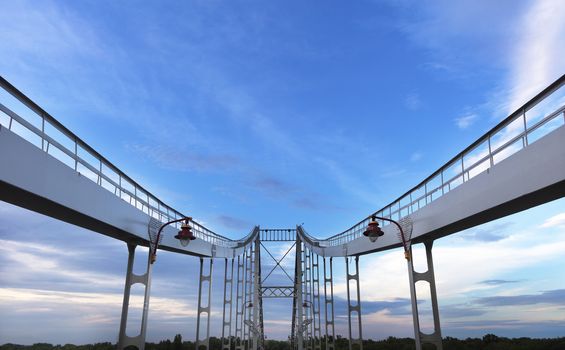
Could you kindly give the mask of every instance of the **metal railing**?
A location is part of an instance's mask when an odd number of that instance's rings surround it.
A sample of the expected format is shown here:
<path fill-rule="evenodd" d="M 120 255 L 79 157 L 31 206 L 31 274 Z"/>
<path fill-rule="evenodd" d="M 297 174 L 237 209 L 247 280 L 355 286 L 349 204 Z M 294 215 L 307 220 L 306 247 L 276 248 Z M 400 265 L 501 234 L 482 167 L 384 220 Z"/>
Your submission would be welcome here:
<path fill-rule="evenodd" d="M 455 188 L 556 129 L 565 125 L 565 74 L 557 80 L 416 186 L 389 204 L 372 215 L 398 220 L 429 204 Z M 3 78 L 0 77 L 0 124 L 22 137 L 94 182 L 148 215 L 162 222 L 181 218 L 185 216 L 164 203 L 120 170 Z M 215 245 L 231 247 L 241 247 L 260 231 L 255 227 L 248 236 L 238 240 L 233 240 L 217 234 L 192 220 L 191 225 L 197 237 Z M 344 244 L 361 236 L 369 221 L 369 216 L 348 229 L 326 239 L 316 239 L 302 230 L 307 238 L 317 245 L 324 246 L 334 246 Z M 6 92 L 15 99 L 15 104 L 8 105 L 9 97 Z"/>
<path fill-rule="evenodd" d="M 260 232 L 261 236 L 260 237 L 261 241 L 279 241 L 277 242 L 286 241 L 296 241 L 296 229 L 261 229 Z"/>
<path fill-rule="evenodd" d="M 143 212 L 161 222 L 166 222 L 185 217 L 182 213 L 167 205 L 140 185 L 92 148 L 2 77 L 0 75 L 0 125 L 17 134 L 87 178 Z M 190 224 L 196 237 L 215 245 L 231 247 L 239 246 L 241 242 L 227 238 L 212 231 L 192 220 Z M 180 228 L 180 223 L 176 223 L 175 227 Z"/>
<path fill-rule="evenodd" d="M 481 137 L 420 183 L 386 206 L 342 232 L 326 239 L 315 239 L 311 236 L 308 237 L 321 246 L 335 246 L 347 243 L 361 236 L 365 230 L 372 215 L 398 220 L 409 215 L 431 203 L 445 194 L 495 165 L 511 155 L 521 150 L 556 129 L 565 125 L 565 74 Z M 380 220 L 381 226 L 388 224 Z"/>

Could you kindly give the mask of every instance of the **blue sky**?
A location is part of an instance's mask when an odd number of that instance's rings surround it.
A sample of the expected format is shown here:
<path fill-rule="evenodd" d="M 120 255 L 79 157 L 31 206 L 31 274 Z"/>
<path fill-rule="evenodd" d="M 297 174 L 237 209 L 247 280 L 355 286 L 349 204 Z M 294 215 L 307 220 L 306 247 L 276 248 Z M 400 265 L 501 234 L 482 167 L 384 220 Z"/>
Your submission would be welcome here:
<path fill-rule="evenodd" d="M 303 222 L 309 232 L 322 237 L 339 232 L 415 185 L 565 71 L 565 6 L 562 1 L 429 1 L 391 0 L 323 3 L 231 1 L 151 2 L 8 2 L 0 14 L 0 73 L 112 162 L 167 203 L 229 237 L 240 237 L 256 224 L 266 227 L 292 227 Z M 493 333 L 510 336 L 563 336 L 565 296 L 562 267 L 565 236 L 565 202 L 561 200 L 436 241 L 436 269 L 444 335 L 464 337 Z M 0 343 L 47 341 L 56 343 L 116 340 L 127 251 L 122 243 L 0 202 L 1 275 L 0 282 Z M 390 251 L 362 259 L 365 336 L 411 335 L 407 276 L 400 251 Z M 163 253 L 155 270 L 148 338 L 154 341 L 179 333 L 193 339 L 195 285 L 190 281 L 198 263 L 195 259 Z M 267 336 L 285 339 L 288 319 L 279 316 L 291 309 L 284 303 L 267 304 Z M 379 278 L 368 277 L 374 264 L 380 267 Z M 335 288 L 343 298 L 343 280 Z"/>

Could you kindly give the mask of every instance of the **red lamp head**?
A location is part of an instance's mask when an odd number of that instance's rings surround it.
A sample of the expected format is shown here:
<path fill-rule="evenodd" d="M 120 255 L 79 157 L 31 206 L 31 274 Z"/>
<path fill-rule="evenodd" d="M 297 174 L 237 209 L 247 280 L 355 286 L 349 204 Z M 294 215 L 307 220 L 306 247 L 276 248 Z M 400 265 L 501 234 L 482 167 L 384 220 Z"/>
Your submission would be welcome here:
<path fill-rule="evenodd" d="M 364 236 L 369 238 L 371 242 L 375 242 L 378 238 L 379 237 L 384 235 L 384 233 L 379 226 L 379 223 L 377 222 L 375 217 L 372 217 L 366 229 L 363 233 Z"/>
<path fill-rule="evenodd" d="M 191 218 L 187 218 L 183 223 L 181 226 L 181 229 L 175 237 L 177 239 L 180 241 L 181 245 L 186 246 L 187 246 L 190 241 L 196 239 L 196 238 L 193 234 L 189 225 L 189 220 L 190 222 Z"/>

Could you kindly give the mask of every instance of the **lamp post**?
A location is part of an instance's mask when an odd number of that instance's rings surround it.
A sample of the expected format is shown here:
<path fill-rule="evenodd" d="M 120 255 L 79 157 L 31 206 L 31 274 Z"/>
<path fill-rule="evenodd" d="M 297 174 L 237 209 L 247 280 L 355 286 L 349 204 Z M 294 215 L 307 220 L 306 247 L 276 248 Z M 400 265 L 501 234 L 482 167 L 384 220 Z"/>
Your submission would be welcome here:
<path fill-rule="evenodd" d="M 307 318 L 302 321 L 298 328 L 298 331 L 302 334 L 307 331 L 308 327 L 314 320 L 313 318 Z M 314 304 L 310 301 L 307 300 L 303 302 L 302 307 L 304 308 L 308 308 L 313 307 Z M 313 341 L 312 334 L 308 334 L 310 335 L 307 340 L 308 341 Z"/>
<path fill-rule="evenodd" d="M 406 260 L 410 261 L 411 259 L 410 253 L 407 240 L 406 240 L 404 232 L 401 226 L 397 221 L 384 217 L 379 217 L 373 214 L 370 218 L 371 220 L 368 225 L 366 229 L 363 233 L 363 235 L 369 238 L 371 242 L 375 242 L 380 236 L 384 235 L 384 233 L 378 224 L 377 219 L 385 221 L 390 222 L 396 225 L 400 232 L 401 237 L 404 250 L 404 253 Z"/>
<path fill-rule="evenodd" d="M 171 224 L 179 222 L 183 222 L 181 226 L 181 230 L 178 233 L 174 238 L 178 239 L 182 246 L 187 246 L 190 241 L 197 239 L 192 232 L 189 223 L 192 219 L 191 217 L 184 217 L 184 218 L 173 220 L 161 225 L 157 233 L 156 239 L 153 250 L 151 253 L 151 259 L 150 261 L 152 265 L 156 260 L 156 254 L 158 247 L 162 230 L 167 226 Z"/>
<path fill-rule="evenodd" d="M 257 341 L 257 348 L 258 350 L 262 350 L 263 348 L 259 339 L 262 335 L 262 331 L 260 325 L 256 325 L 254 321 L 248 320 L 244 320 L 244 324 L 248 326 L 250 330 L 254 337 L 253 341 Z"/>
<path fill-rule="evenodd" d="M 310 319 L 306 319 L 298 326 L 298 330 L 302 335 L 306 330 L 307 328 L 313 320 L 309 318 Z"/>
<path fill-rule="evenodd" d="M 260 330 L 258 325 L 254 325 L 256 324 L 252 321 L 250 320 L 245 320 L 244 323 L 250 328 L 251 332 L 255 335 L 260 335 Z"/>

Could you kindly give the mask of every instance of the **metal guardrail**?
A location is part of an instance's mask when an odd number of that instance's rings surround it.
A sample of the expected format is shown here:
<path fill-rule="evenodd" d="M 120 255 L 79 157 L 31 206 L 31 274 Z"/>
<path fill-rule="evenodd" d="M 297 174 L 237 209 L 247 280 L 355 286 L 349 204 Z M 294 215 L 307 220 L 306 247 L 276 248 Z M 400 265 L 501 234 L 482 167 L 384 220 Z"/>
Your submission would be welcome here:
<path fill-rule="evenodd" d="M 165 204 L 110 162 L 7 81 L 0 75 L 0 124 L 28 141 L 92 181 L 143 212 L 161 222 L 166 222 L 185 217 L 182 213 Z M 196 237 L 215 245 L 230 247 L 240 246 L 247 237 L 242 240 L 233 240 L 218 234 L 192 220 L 190 224 Z M 175 227 L 180 228 L 180 223 L 176 223 Z"/>
<path fill-rule="evenodd" d="M 286 241 L 292 241 L 290 242 L 296 241 L 296 229 L 260 229 L 260 240 L 263 241 L 279 242 Z"/>
<path fill-rule="evenodd" d="M 334 246 L 344 244 L 361 236 L 372 215 L 398 220 L 429 204 L 455 188 L 532 143 L 565 124 L 565 74 L 553 83 L 417 185 L 391 203 L 344 231 L 326 239 L 317 239 L 300 229 L 304 237 L 314 245 L 325 246 Z M 0 76 L 0 101 L 6 98 L 5 92 L 14 97 L 16 104 L 8 106 L 0 102 L 0 124 L 17 134 L 56 158 L 76 171 L 148 215 L 162 222 L 181 218 L 185 216 L 161 201 L 120 170 L 3 78 Z M 191 225 L 197 237 L 217 246 L 240 247 L 245 245 L 260 231 L 256 226 L 249 235 L 239 240 L 233 240 L 220 235 L 191 220 Z M 23 106 L 24 110 L 19 113 L 18 108 Z"/>
<path fill-rule="evenodd" d="M 368 224 L 369 218 L 373 215 L 398 220 L 411 214 L 417 210 L 424 207 L 460 185 L 495 165 L 511 155 L 523 149 L 532 143 L 565 124 L 565 74 L 517 110 L 440 168 L 417 185 L 392 202 L 373 214 L 362 220 L 350 228 L 326 239 L 316 239 L 308 235 L 313 242 L 322 246 L 335 246 L 347 243 L 361 236 Z M 388 224 L 381 220 L 381 226 Z"/>

